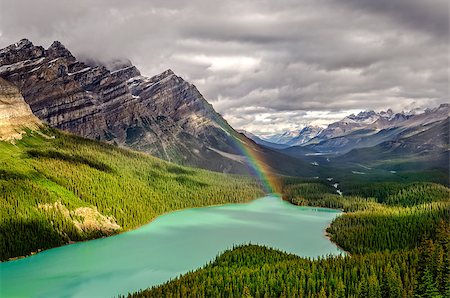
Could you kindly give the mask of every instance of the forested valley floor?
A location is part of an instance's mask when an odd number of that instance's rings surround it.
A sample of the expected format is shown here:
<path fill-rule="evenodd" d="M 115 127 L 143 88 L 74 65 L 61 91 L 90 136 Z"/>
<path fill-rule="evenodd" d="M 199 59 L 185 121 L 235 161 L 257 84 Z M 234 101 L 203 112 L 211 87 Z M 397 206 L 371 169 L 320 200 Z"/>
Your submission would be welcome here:
<path fill-rule="evenodd" d="M 439 298 L 450 297 L 450 189 L 442 185 L 431 183 L 377 183 L 352 187 L 351 196 L 338 196 L 330 183 L 292 178 L 284 181 L 283 198 L 295 204 L 336 208 L 346 211 L 342 216 L 336 218 L 327 230 L 329 238 L 349 253 L 345 256 L 328 257 L 312 260 L 264 247 L 252 245 L 239 246 L 226 252 L 204 267 L 161 285 L 128 296 L 131 297 L 430 297 Z"/>

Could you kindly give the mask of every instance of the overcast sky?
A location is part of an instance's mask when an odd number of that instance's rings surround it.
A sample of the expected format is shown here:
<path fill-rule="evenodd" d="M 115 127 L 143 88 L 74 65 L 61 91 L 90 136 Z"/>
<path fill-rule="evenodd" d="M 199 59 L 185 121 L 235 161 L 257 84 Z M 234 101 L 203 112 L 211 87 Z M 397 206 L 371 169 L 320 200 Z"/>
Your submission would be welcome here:
<path fill-rule="evenodd" d="M 245 129 L 258 134 L 265 134 L 300 128 L 307 123 L 322 124 L 337 120 L 350 113 L 368 109 L 382 110 L 389 108 L 398 111 L 437 105 L 449 101 L 449 0 L 269 0 L 265 1 L 159 0 L 94 0 L 0 0 L 0 48 L 27 37 L 36 45 L 49 46 L 53 40 L 59 40 L 77 56 L 87 56 L 99 59 L 127 57 L 146 75 L 154 75 L 170 68 L 187 80 L 195 84 L 208 101 L 236 128 Z"/>

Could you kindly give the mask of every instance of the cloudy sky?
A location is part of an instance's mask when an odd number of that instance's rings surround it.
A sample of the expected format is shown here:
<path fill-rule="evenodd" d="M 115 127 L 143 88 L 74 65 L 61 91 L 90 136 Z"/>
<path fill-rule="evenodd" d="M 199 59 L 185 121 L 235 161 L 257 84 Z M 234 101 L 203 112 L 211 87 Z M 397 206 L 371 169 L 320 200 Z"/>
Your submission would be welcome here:
<path fill-rule="evenodd" d="M 49 46 L 53 40 L 59 40 L 77 56 L 104 59 L 127 57 L 146 75 L 153 75 L 169 68 L 196 85 L 209 102 L 236 128 L 242 128 L 258 134 L 268 134 L 302 127 L 307 123 L 322 124 L 337 120 L 350 113 L 368 109 L 380 110 L 389 108 L 398 111 L 437 105 L 449 101 L 449 5 L 447 0 L 285 0 L 247 1 L 241 0 L 223 1 L 201 0 L 91 0 L 0 0 L 0 48 L 27 37 L 36 45 Z"/>

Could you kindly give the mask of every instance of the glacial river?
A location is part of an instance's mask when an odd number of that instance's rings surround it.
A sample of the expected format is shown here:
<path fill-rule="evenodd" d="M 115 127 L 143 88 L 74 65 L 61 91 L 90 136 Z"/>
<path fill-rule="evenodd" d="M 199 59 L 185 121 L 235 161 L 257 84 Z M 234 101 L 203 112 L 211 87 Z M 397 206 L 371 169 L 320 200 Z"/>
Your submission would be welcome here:
<path fill-rule="evenodd" d="M 329 209 L 294 206 L 275 196 L 268 196 L 245 204 L 237 204 L 189 209 L 173 212 L 159 217 L 152 222 L 135 230 L 111 237 L 74 244 L 48 250 L 26 258 L 8 262 L 0 263 L 0 297 L 112 297 L 156 285 L 204 265 L 213 259 L 220 253 L 234 245 L 248 243 L 265 245 L 302 256 L 315 257 L 326 255 L 337 255 L 343 253 L 324 236 L 324 230 L 340 212 Z"/>

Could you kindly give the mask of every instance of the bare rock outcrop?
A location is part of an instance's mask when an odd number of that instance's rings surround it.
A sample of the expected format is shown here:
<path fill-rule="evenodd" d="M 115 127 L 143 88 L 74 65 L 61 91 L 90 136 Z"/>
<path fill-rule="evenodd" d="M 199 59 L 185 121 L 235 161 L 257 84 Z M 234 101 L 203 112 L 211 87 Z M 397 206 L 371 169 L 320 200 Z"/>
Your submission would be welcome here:
<path fill-rule="evenodd" d="M 17 88 L 10 83 L 0 78 L 0 140 L 8 140 L 19 139 L 25 131 L 27 129 L 38 129 L 41 123 L 38 118 L 34 116 L 29 106 L 25 101 Z"/>

